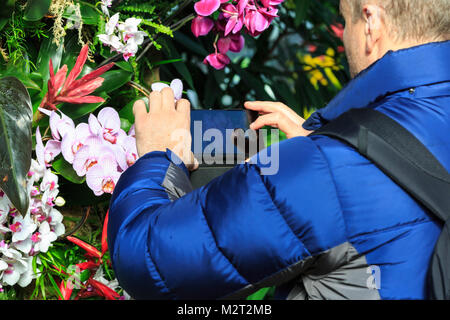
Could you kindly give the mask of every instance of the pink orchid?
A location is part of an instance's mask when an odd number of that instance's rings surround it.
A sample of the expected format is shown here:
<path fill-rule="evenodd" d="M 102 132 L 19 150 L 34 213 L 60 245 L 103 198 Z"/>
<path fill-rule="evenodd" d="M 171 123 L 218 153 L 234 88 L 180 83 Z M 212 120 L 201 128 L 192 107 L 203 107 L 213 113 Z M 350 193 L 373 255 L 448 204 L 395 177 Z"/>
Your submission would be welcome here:
<path fill-rule="evenodd" d="M 112 194 L 116 184 L 121 174 L 117 170 L 117 162 L 112 154 L 104 154 L 99 158 L 99 162 L 92 167 L 86 174 L 86 182 L 88 186 L 92 189 L 95 195 L 99 196 L 104 193 L 108 193 Z"/>
<path fill-rule="evenodd" d="M 90 129 L 93 134 L 96 135 L 113 144 L 117 144 L 117 138 L 119 134 L 126 134 L 120 127 L 120 119 L 119 115 L 117 111 L 110 107 L 107 107 L 102 109 L 96 118 L 93 114 L 90 115 L 88 120 Z"/>
<path fill-rule="evenodd" d="M 191 30 L 193 34 L 197 37 L 206 35 L 211 31 L 214 26 L 214 21 L 209 18 L 201 16 L 197 16 L 197 17 L 193 19 L 191 26 Z"/>
<path fill-rule="evenodd" d="M 79 150 L 85 143 L 86 139 L 91 136 L 93 136 L 89 128 L 89 125 L 85 123 L 79 123 L 76 128 L 67 132 L 64 136 L 62 140 L 61 147 L 62 154 L 64 158 L 67 162 L 72 164 L 74 160 L 75 155 Z"/>
<path fill-rule="evenodd" d="M 52 162 L 56 156 L 58 156 L 61 151 L 61 142 L 54 140 L 49 140 L 44 147 L 41 136 L 40 132 L 39 127 L 37 127 L 36 134 L 36 154 L 38 161 L 41 166 L 45 165 L 46 167 L 50 167 Z"/>
<path fill-rule="evenodd" d="M 230 63 L 230 61 L 229 57 L 224 54 L 220 53 L 214 53 L 209 55 L 204 59 L 203 63 L 211 65 L 213 67 L 218 70 L 223 69 L 224 67 Z"/>
<path fill-rule="evenodd" d="M 128 167 L 133 165 L 136 161 L 138 158 L 138 156 L 136 144 L 136 140 L 135 138 L 131 136 L 126 136 L 121 143 L 121 144 L 125 152 L 125 156 L 126 162 Z"/>
<path fill-rule="evenodd" d="M 219 9 L 221 2 L 221 0 L 202 0 L 195 3 L 194 8 L 197 14 L 201 16 L 208 16 L 215 12 Z"/>
<path fill-rule="evenodd" d="M 84 176 L 89 169 L 96 164 L 97 164 L 101 156 L 107 153 L 111 153 L 114 157 L 114 151 L 108 146 L 104 145 L 104 140 L 99 137 L 93 136 L 87 138 L 84 144 L 75 155 L 73 163 L 73 167 L 76 172 L 78 176 Z"/>
<path fill-rule="evenodd" d="M 129 130 L 128 135 L 129 136 L 136 138 L 135 137 L 135 125 L 133 124 Z"/>
<path fill-rule="evenodd" d="M 49 116 L 49 122 L 52 135 L 53 139 L 59 141 L 68 131 L 72 130 L 75 126 L 73 120 L 64 114 L 59 110 L 52 110 L 52 111 L 42 108 L 38 108 L 40 112 L 41 112 Z M 61 114 L 59 116 L 58 112 Z"/>

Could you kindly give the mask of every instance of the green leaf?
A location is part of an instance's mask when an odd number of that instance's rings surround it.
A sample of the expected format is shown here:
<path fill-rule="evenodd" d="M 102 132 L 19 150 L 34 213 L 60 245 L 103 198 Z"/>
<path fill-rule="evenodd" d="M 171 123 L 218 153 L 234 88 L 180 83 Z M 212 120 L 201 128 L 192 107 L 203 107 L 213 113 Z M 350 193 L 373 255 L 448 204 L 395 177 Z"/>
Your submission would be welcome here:
<path fill-rule="evenodd" d="M 56 293 L 59 297 L 63 298 L 63 296 L 60 290 L 53 277 L 49 272 L 48 274 L 47 274 L 50 281 Z"/>
<path fill-rule="evenodd" d="M 10 64 L 5 72 L 1 73 L 3 77 L 12 76 L 10 77 L 15 77 L 20 80 L 27 89 L 32 89 L 34 90 L 41 91 L 41 87 L 35 82 L 31 79 L 31 74 L 25 72 L 18 68 L 14 65 Z"/>
<path fill-rule="evenodd" d="M 129 120 L 124 118 L 120 118 L 120 124 L 121 122 L 120 126 L 123 131 L 128 132 L 132 125 L 132 124 Z"/>
<path fill-rule="evenodd" d="M 55 73 L 59 69 L 62 59 L 63 51 L 64 47 L 62 43 L 58 46 L 52 42 L 54 37 L 50 37 L 42 41 L 37 60 L 37 69 L 36 71 L 42 75 L 43 83 L 46 88 L 49 77 L 50 79 L 49 66 L 49 62 L 51 58 Z"/>
<path fill-rule="evenodd" d="M 26 214 L 29 204 L 29 198 L 27 192 L 27 185 L 26 176 L 31 165 L 32 141 L 31 127 L 32 119 L 32 110 L 31 101 L 27 90 L 21 82 L 16 77 L 7 77 L 0 80 L 0 187 L 5 192 L 12 203 L 22 214 Z"/>
<path fill-rule="evenodd" d="M 82 283 L 88 280 L 90 276 L 90 271 L 86 269 L 87 270 L 83 270 L 80 275 L 80 282 L 82 282 Z"/>
<path fill-rule="evenodd" d="M 0 19 L 0 31 L 2 30 L 7 23 L 8 21 L 8 19 Z"/>
<path fill-rule="evenodd" d="M 246 300 L 263 300 L 267 293 L 269 292 L 270 288 L 263 288 L 249 296 L 248 296 Z"/>
<path fill-rule="evenodd" d="M 121 87 L 130 81 L 132 77 L 132 73 L 128 72 L 124 70 L 113 70 L 107 72 L 100 76 L 105 79 L 104 80 L 101 87 L 100 87 L 95 91 L 98 92 L 104 92 L 108 93 L 113 91 Z"/>
<path fill-rule="evenodd" d="M 305 19 L 307 15 L 307 11 L 309 7 L 310 3 L 310 0 L 295 0 L 296 8 L 295 12 L 296 12 L 295 20 L 294 23 L 297 28 Z"/>
<path fill-rule="evenodd" d="M 102 92 L 101 93 L 97 93 L 94 95 L 102 97 L 105 101 L 105 102 L 96 103 L 84 104 L 70 104 L 66 103 L 62 105 L 59 109 L 65 114 L 69 117 L 75 120 L 83 116 L 93 112 L 99 107 L 104 104 L 109 97 L 106 93 Z"/>
<path fill-rule="evenodd" d="M 187 82 L 191 89 L 195 90 L 193 79 L 185 63 L 180 61 L 181 62 L 176 62 L 172 64 L 181 76 L 183 80 Z M 182 57 L 181 56 L 170 39 L 165 39 L 163 49 L 167 56 L 171 59 L 179 59 Z"/>
<path fill-rule="evenodd" d="M 80 2 L 80 11 L 82 20 L 84 24 L 93 25 L 97 25 L 99 17 L 99 12 L 89 5 L 84 3 Z M 68 6 L 70 7 L 67 7 L 63 15 L 63 17 L 69 20 L 74 21 L 78 21 L 81 19 L 77 15 L 74 9 L 75 8 Z"/>
<path fill-rule="evenodd" d="M 127 119 L 130 123 L 134 123 L 135 121 L 134 115 L 133 112 L 133 106 L 136 101 L 141 100 L 141 99 L 145 101 L 146 105 L 148 105 L 148 98 L 146 97 L 138 97 L 131 101 L 124 107 L 119 111 L 119 114 L 120 118 Z"/>
<path fill-rule="evenodd" d="M 51 0 L 28 0 L 24 15 L 24 19 L 30 21 L 37 21 L 41 19 L 47 13 L 51 3 Z"/>
<path fill-rule="evenodd" d="M 130 60 L 128 61 L 123 61 L 125 60 L 121 61 L 114 62 L 116 66 L 117 66 L 122 69 L 129 72 L 133 72 L 133 68 L 130 62 Z M 110 58 L 116 55 L 116 52 L 111 52 L 108 50 L 103 50 L 102 54 L 101 55 L 106 59 Z"/>
<path fill-rule="evenodd" d="M 77 175 L 77 174 L 73 168 L 73 166 L 64 159 L 63 158 L 59 158 L 52 163 L 52 166 L 55 170 L 58 173 L 68 180 L 73 183 L 80 184 L 81 184 L 85 181 L 85 177 L 81 177 Z"/>

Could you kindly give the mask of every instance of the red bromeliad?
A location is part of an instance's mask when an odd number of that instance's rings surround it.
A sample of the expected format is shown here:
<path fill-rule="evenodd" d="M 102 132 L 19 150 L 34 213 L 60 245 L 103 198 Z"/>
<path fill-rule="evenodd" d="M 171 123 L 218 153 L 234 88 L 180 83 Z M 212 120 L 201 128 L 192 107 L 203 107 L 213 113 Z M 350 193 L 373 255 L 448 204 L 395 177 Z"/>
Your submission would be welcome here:
<path fill-rule="evenodd" d="M 90 270 L 90 277 L 85 283 L 85 284 L 77 294 L 74 299 L 86 298 L 96 296 L 100 296 L 105 298 L 108 300 L 117 300 L 121 298 L 118 293 L 104 284 L 98 281 L 93 278 L 96 271 L 104 261 L 103 262 L 103 257 L 108 249 L 107 242 L 107 236 L 108 212 L 107 212 L 104 221 L 101 240 L 101 252 L 93 246 L 75 237 L 71 236 L 66 237 L 66 239 L 75 244 L 86 251 L 85 256 L 89 259 L 85 262 L 77 264 L 76 265 L 78 271 Z M 70 281 L 65 284 L 64 279 L 60 286 L 60 290 L 63 297 L 62 299 L 67 300 L 71 297 L 73 286 L 69 285 Z M 68 274 L 56 266 L 52 267 L 66 275 Z M 105 262 L 110 264 L 110 260 Z"/>
<path fill-rule="evenodd" d="M 85 45 L 82 49 L 78 57 L 74 66 L 66 79 L 68 69 L 66 64 L 58 70 L 56 74 L 54 72 L 52 60 L 50 58 L 49 66 L 50 78 L 48 81 L 48 91 L 41 103 L 40 107 L 53 110 L 56 110 L 56 105 L 62 103 L 82 104 L 83 103 L 95 103 L 104 102 L 103 98 L 96 96 L 90 94 L 103 84 L 104 79 L 99 76 L 104 73 L 112 67 L 115 63 L 110 63 L 97 69 L 77 80 L 76 79 L 81 73 L 87 58 L 88 52 L 88 45 Z"/>

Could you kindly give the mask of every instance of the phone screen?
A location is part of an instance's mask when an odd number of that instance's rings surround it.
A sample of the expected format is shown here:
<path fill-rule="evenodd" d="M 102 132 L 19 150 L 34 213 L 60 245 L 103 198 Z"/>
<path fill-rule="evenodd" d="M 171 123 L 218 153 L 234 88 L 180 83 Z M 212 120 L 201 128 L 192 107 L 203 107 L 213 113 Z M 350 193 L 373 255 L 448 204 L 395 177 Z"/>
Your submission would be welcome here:
<path fill-rule="evenodd" d="M 260 139 L 258 131 L 250 130 L 249 125 L 258 118 L 258 113 L 253 111 L 242 109 L 233 109 L 231 110 L 191 110 L 191 117 L 192 151 L 200 164 L 199 169 L 191 173 L 191 182 L 195 189 L 206 184 L 214 178 L 224 173 L 236 165 L 243 162 L 255 154 L 264 147 L 262 139 Z"/>

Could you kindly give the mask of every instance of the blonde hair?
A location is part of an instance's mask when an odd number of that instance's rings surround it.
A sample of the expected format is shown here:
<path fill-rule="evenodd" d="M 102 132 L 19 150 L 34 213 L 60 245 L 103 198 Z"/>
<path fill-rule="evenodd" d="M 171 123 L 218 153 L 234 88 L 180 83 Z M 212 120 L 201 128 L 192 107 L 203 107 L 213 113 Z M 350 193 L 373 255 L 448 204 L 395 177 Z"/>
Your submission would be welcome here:
<path fill-rule="evenodd" d="M 413 40 L 430 40 L 441 41 L 450 39 L 450 0 L 346 0 L 353 12 L 353 21 L 355 22 L 362 18 L 362 9 L 364 5 L 369 3 L 381 6 L 385 10 L 384 22 L 389 30 L 391 30 L 393 38 L 398 41 Z"/>

